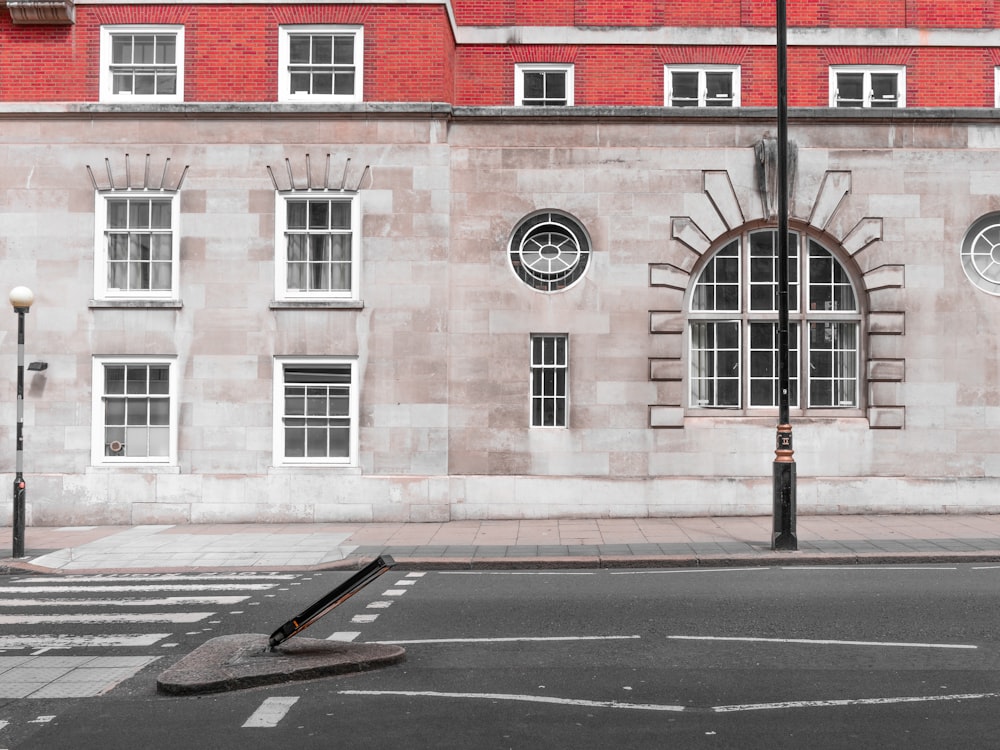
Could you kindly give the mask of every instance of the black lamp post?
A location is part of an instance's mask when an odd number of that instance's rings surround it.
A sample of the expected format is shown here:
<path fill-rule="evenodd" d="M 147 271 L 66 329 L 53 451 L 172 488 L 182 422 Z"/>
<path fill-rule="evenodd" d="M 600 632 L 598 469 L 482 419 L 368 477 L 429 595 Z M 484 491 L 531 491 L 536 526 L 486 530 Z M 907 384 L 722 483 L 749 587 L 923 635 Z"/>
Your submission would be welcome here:
<path fill-rule="evenodd" d="M 778 273 L 778 357 L 779 415 L 777 429 L 775 458 L 773 464 L 773 521 L 772 550 L 797 551 L 796 522 L 796 476 L 789 411 L 789 355 L 788 204 L 787 62 L 787 29 L 785 0 L 776 0 L 777 54 L 777 155 L 778 235 L 777 239 Z"/>
<path fill-rule="evenodd" d="M 13 514 L 12 523 L 13 529 L 12 554 L 14 558 L 24 557 L 25 511 L 25 502 L 26 488 L 23 473 L 23 411 L 24 389 L 24 344 L 25 316 L 29 311 L 34 299 L 32 291 L 26 287 L 19 286 L 10 291 L 9 299 L 18 318 L 16 414 L 17 414 L 16 433 L 16 472 L 13 484 Z"/>

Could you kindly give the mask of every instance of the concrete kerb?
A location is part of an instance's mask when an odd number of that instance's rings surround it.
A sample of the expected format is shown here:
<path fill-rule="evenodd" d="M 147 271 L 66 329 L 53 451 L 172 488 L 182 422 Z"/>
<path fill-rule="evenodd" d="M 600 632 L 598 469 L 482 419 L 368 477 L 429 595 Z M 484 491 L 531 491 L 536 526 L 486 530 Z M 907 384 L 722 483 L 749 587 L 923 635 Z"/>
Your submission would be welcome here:
<path fill-rule="evenodd" d="M 212 638 L 159 675 L 157 682 L 158 692 L 171 695 L 189 695 L 236 690 L 371 670 L 399 663 L 405 658 L 405 651 L 402 647 L 388 644 L 350 643 L 297 637 L 286 641 L 272 650 L 268 650 L 268 636 L 257 634 L 238 634 Z"/>
<path fill-rule="evenodd" d="M 990 552 L 977 551 L 965 552 L 851 552 L 821 553 L 800 551 L 788 552 L 764 551 L 757 553 L 709 555 L 621 555 L 492 557 L 471 555 L 434 557 L 393 553 L 388 551 L 395 559 L 395 570 L 423 571 L 442 570 L 514 570 L 547 569 L 698 568 L 829 565 L 1000 563 L 1000 551 Z M 172 566 L 168 567 L 126 566 L 113 568 L 59 569 L 35 565 L 28 560 L 8 558 L 0 561 L 0 575 L 22 574 L 49 575 L 92 575 L 119 572 L 191 573 L 212 572 L 251 572 L 265 569 L 260 566 Z M 341 560 L 312 565 L 265 566 L 272 572 L 356 571 L 364 567 L 373 556 L 352 556 Z"/>

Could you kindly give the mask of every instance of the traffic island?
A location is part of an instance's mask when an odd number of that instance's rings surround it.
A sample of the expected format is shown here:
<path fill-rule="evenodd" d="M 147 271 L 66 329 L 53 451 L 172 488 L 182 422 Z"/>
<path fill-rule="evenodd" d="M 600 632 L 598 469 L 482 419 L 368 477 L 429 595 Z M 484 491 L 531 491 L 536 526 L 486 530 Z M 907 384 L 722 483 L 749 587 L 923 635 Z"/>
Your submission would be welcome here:
<path fill-rule="evenodd" d="M 172 695 L 188 695 L 235 690 L 370 670 L 399 663 L 405 658 L 405 649 L 399 646 L 384 644 L 361 644 L 297 637 L 270 649 L 267 636 L 258 634 L 236 634 L 211 639 L 162 673 L 157 680 L 157 691 Z"/>

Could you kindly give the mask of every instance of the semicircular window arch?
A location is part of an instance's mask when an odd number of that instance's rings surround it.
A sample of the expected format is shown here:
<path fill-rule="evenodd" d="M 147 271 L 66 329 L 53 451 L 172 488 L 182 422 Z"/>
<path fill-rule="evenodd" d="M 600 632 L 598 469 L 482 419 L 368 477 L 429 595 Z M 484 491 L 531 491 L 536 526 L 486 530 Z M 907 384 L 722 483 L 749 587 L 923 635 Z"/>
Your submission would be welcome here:
<path fill-rule="evenodd" d="M 583 276 L 589 266 L 591 251 L 591 241 L 585 229 L 577 220 L 565 213 L 557 211 L 542 211 L 530 215 L 519 222 L 512 235 L 508 248 L 508 260 L 513 271 L 525 284 L 539 291 L 546 292 L 563 291 L 576 284 Z"/>
<path fill-rule="evenodd" d="M 688 409 L 737 409 L 745 413 L 777 409 L 779 403 L 778 278 L 776 230 L 767 228 L 747 231 L 725 242 L 708 258 L 695 277 L 689 293 L 687 332 L 687 367 Z M 848 270 L 834 254 L 813 237 L 794 231 L 789 233 L 789 406 L 800 414 L 807 410 L 861 409 L 862 318 L 858 295 Z"/>

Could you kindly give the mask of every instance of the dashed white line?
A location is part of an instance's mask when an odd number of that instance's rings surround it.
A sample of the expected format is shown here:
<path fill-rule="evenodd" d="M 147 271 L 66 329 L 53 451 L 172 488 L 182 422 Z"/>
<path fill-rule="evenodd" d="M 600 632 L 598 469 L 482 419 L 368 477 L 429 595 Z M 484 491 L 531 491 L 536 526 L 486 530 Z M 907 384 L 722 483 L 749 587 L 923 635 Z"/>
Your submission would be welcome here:
<path fill-rule="evenodd" d="M 385 609 L 391 606 L 393 602 L 387 601 L 374 601 L 368 604 L 365 608 L 372 609 Z"/>
<path fill-rule="evenodd" d="M 285 717 L 290 709 L 300 699 L 297 697 L 274 697 L 265 699 L 261 705 L 247 720 L 241 727 L 245 728 L 274 728 Z"/>
<path fill-rule="evenodd" d="M 667 639 L 678 640 L 690 640 L 713 641 L 775 643 L 790 644 L 862 646 L 869 647 L 889 647 L 943 649 L 977 649 L 979 646 L 962 644 L 911 643 L 903 642 L 881 642 L 817 639 L 776 638 L 742 637 L 700 636 L 672 635 Z"/>
<path fill-rule="evenodd" d="M 361 635 L 360 631 L 338 631 L 328 636 L 326 640 L 349 642 L 356 640 Z"/>
<path fill-rule="evenodd" d="M 351 623 L 362 624 L 366 624 L 374 622 L 378 618 L 378 614 L 360 614 L 354 615 L 351 619 Z"/>
<path fill-rule="evenodd" d="M 404 595 L 408 591 L 405 589 L 389 589 L 383 592 L 382 596 L 398 597 Z"/>

